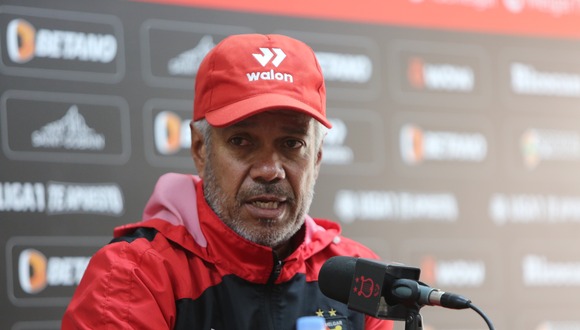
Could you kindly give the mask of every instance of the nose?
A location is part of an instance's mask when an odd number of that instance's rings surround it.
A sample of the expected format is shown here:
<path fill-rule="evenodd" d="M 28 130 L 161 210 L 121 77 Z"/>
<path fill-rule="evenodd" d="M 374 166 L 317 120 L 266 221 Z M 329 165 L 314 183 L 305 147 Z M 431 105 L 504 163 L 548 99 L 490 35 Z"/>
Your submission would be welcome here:
<path fill-rule="evenodd" d="M 281 180 L 285 178 L 285 172 L 283 164 L 282 159 L 279 154 L 270 150 L 264 150 L 256 157 L 250 171 L 250 175 L 253 180 L 261 182 L 271 182 Z"/>

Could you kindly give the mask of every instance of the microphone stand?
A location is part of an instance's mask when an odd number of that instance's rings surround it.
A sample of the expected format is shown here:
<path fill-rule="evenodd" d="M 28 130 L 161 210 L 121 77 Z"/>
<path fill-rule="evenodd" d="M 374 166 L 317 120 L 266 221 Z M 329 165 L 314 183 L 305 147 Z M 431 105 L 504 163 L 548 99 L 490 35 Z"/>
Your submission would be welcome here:
<path fill-rule="evenodd" d="M 391 285 L 389 287 L 393 289 L 386 294 L 386 295 L 381 316 L 389 319 L 405 321 L 405 330 L 423 330 L 423 320 L 419 310 L 425 305 L 419 303 L 417 298 L 419 295 L 418 286 L 409 285 L 410 282 L 406 281 L 408 277 L 404 277 L 392 281 Z M 386 307 L 386 313 L 384 308 L 384 307 Z"/>
<path fill-rule="evenodd" d="M 405 322 L 405 330 L 423 330 L 423 322 L 422 317 L 419 311 L 424 306 L 408 300 L 406 300 L 396 304 L 390 304 L 386 306 L 386 314 L 384 311 L 379 313 L 379 317 L 387 319 L 403 321 Z"/>
<path fill-rule="evenodd" d="M 422 321 L 422 317 L 420 314 L 418 309 L 416 310 L 409 310 L 407 314 L 407 317 L 405 321 L 405 330 L 422 330 L 423 328 Z"/>

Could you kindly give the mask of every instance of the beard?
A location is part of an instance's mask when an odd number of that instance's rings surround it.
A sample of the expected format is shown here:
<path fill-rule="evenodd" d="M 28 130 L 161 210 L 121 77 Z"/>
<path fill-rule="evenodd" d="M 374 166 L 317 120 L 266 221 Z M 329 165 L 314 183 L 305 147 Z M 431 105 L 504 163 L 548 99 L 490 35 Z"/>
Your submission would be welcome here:
<path fill-rule="evenodd" d="M 204 187 L 204 196 L 209 206 L 224 223 L 240 236 L 259 245 L 275 248 L 289 241 L 300 229 L 304 223 L 306 214 L 312 202 L 314 194 L 314 179 L 301 199 L 296 199 L 294 193 L 290 187 L 279 182 L 275 183 L 262 183 L 254 182 L 251 187 L 240 188 L 235 197 L 228 197 L 219 184 L 208 156 L 205 168 Z M 260 219 L 258 226 L 252 225 L 253 221 L 244 220 L 241 215 L 244 201 L 261 194 L 272 194 L 278 196 L 284 196 L 292 213 L 280 223 L 271 219 Z M 228 200 L 233 198 L 233 201 Z"/>

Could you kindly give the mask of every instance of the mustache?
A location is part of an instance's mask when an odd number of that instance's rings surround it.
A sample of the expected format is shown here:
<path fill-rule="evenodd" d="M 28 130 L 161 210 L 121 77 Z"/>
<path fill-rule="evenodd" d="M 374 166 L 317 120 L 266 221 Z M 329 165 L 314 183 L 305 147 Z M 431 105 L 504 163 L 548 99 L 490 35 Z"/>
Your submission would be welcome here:
<path fill-rule="evenodd" d="M 253 183 L 251 186 L 242 188 L 238 194 L 238 201 L 242 201 L 261 195 L 273 195 L 277 197 L 286 198 L 287 202 L 293 202 L 295 198 L 294 194 L 291 188 L 283 184 L 279 183 Z"/>

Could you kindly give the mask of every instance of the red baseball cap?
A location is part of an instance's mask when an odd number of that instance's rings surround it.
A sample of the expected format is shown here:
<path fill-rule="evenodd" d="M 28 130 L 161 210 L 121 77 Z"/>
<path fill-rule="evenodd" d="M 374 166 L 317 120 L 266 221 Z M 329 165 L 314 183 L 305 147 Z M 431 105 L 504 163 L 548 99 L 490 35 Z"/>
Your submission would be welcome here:
<path fill-rule="evenodd" d="M 323 75 L 319 64 L 312 49 L 301 41 L 282 35 L 241 34 L 227 37 L 219 43 L 209 52 L 201 63 L 196 77 L 193 116 L 194 121 L 204 118 L 213 126 L 224 127 L 264 111 L 273 110 L 294 110 L 310 115 L 328 128 L 332 127 L 326 116 L 326 92 Z"/>

